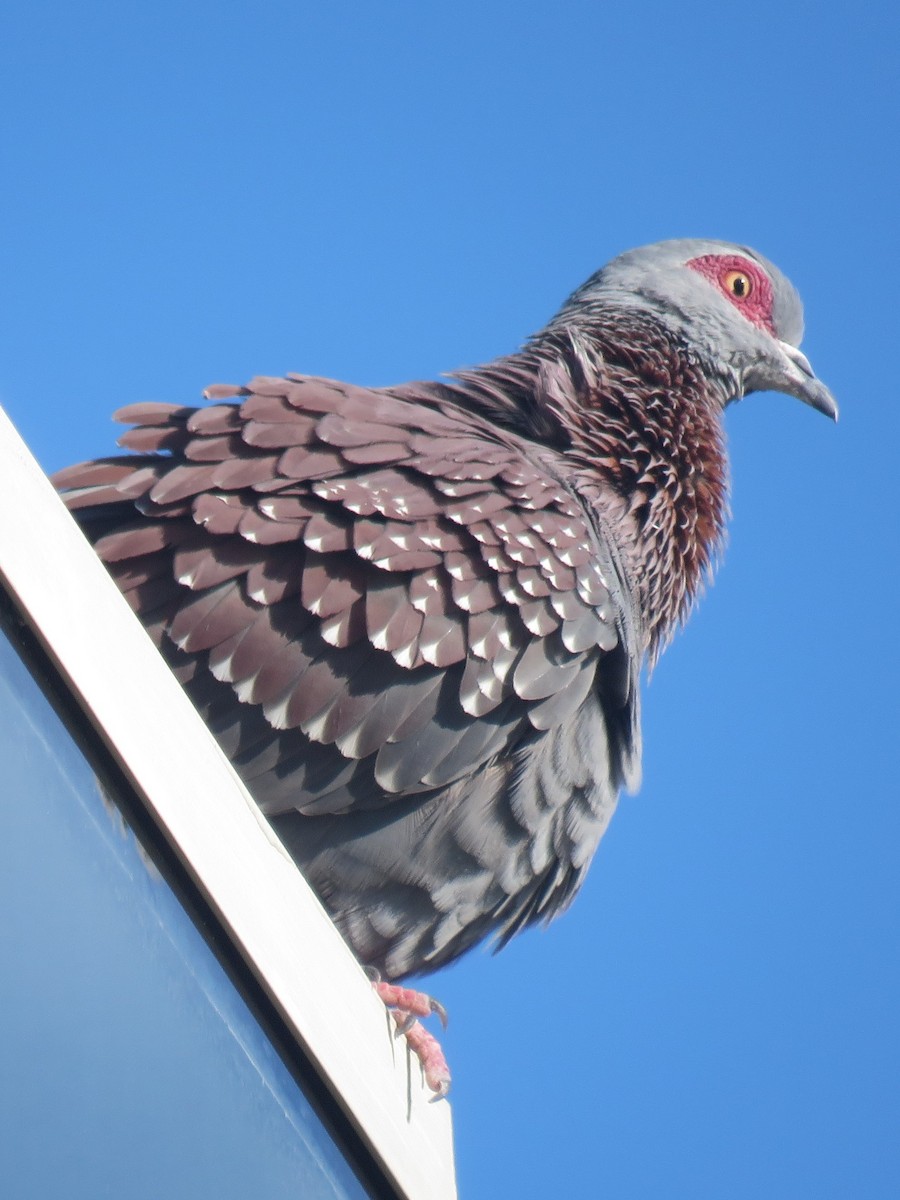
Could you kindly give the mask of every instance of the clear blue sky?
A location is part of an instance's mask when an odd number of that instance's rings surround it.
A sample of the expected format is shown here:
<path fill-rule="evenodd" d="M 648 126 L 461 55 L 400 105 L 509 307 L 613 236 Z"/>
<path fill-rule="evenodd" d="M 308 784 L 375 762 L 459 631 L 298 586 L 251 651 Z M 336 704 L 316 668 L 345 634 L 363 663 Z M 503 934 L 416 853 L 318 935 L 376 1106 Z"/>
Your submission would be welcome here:
<path fill-rule="evenodd" d="M 755 396 L 728 414 L 734 480 L 732 540 L 718 581 L 658 668 L 645 694 L 645 779 L 640 797 L 625 799 L 575 908 L 548 931 L 526 935 L 497 958 L 480 952 L 430 983 L 449 1009 L 459 1179 L 463 1200 L 507 1197 L 873 1200 L 900 1195 L 900 905 L 897 696 L 898 497 L 898 34 L 897 5 L 586 3 L 252 3 L 13 2 L 0 22 L 3 105 L 0 399 L 47 470 L 111 450 L 110 411 L 136 399 L 195 402 L 205 384 L 297 369 L 375 385 L 431 375 L 510 350 L 549 317 L 567 293 L 616 252 L 663 237 L 698 235 L 748 242 L 792 276 L 806 299 L 809 358 L 843 405 L 838 427 L 786 397 Z"/>

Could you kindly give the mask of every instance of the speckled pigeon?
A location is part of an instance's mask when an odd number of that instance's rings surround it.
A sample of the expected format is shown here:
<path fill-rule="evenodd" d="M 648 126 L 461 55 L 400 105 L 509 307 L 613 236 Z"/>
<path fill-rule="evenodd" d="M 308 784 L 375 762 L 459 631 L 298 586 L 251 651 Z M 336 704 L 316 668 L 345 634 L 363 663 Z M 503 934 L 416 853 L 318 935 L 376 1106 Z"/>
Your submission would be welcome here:
<path fill-rule="evenodd" d="M 134 427 L 120 441 L 130 453 L 66 469 L 55 478 L 112 574 L 360 960 L 393 980 L 442 966 L 490 935 L 500 943 L 565 909 L 581 884 L 622 788 L 636 788 L 640 766 L 639 675 L 686 615 L 721 546 L 727 506 L 723 414 L 728 402 L 763 388 L 788 393 L 835 418 L 836 404 L 799 349 L 803 310 L 794 288 L 772 264 L 751 249 L 717 241 L 677 239 L 625 253 L 590 278 L 520 352 L 434 382 L 370 389 L 297 374 L 208 389 L 209 408 L 140 403 L 116 414 Z"/>

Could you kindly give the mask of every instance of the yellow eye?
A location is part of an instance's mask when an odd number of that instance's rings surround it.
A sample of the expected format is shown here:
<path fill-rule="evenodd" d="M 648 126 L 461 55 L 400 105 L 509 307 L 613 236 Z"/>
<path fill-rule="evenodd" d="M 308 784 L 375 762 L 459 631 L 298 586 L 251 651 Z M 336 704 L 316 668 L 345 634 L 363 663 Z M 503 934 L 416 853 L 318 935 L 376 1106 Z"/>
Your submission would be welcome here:
<path fill-rule="evenodd" d="M 753 282 L 748 274 L 739 270 L 730 270 L 724 276 L 724 285 L 726 290 L 737 299 L 744 300 L 749 297 L 753 289 Z"/>

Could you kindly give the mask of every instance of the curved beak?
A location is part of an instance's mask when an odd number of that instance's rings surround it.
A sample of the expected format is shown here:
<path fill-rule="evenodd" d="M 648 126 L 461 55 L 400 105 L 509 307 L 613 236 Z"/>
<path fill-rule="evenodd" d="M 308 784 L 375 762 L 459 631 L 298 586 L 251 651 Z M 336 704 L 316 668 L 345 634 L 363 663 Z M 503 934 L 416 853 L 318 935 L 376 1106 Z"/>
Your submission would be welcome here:
<path fill-rule="evenodd" d="M 784 341 L 768 336 L 754 357 L 743 356 L 735 362 L 741 383 L 740 396 L 757 391 L 774 391 L 793 396 L 836 421 L 838 417 L 838 406 L 829 389 L 818 380 L 806 356 L 794 346 Z"/>
<path fill-rule="evenodd" d="M 776 366 L 775 378 L 770 378 L 766 386 L 773 390 L 777 390 L 797 398 L 836 421 L 838 417 L 838 406 L 833 396 L 827 387 L 818 380 L 806 356 L 797 348 L 783 341 L 778 341 L 777 345 L 781 353 L 782 362 Z"/>

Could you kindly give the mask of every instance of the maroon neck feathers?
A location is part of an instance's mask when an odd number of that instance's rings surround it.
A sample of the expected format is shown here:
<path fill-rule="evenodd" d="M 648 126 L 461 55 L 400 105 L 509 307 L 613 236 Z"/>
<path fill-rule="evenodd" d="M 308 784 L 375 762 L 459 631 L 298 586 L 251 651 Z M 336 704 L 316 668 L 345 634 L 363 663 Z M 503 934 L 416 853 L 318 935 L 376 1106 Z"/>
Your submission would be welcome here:
<path fill-rule="evenodd" d="M 654 658 L 688 610 L 712 568 L 723 540 L 727 511 L 727 463 L 721 417 L 727 395 L 724 383 L 711 378 L 671 334 L 646 315 L 614 312 L 578 324 L 554 323 L 517 354 L 455 376 L 468 402 L 518 433 L 566 452 L 571 482 L 618 542 L 643 616 L 647 653 Z"/>

